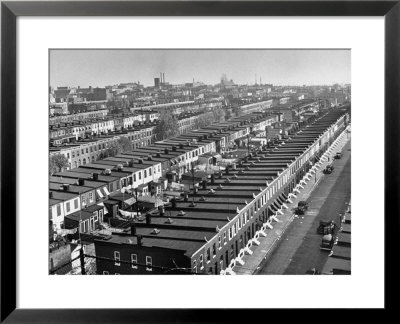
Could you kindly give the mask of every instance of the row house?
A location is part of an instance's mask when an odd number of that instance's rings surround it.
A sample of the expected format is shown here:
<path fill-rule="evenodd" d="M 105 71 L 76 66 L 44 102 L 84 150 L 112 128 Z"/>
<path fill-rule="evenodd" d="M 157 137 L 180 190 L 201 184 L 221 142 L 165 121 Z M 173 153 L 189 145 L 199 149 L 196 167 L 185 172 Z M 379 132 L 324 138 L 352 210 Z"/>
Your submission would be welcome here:
<path fill-rule="evenodd" d="M 93 188 L 84 186 L 80 184 L 76 185 L 64 184 L 54 183 L 50 183 L 48 188 L 52 191 L 71 193 L 74 194 L 79 195 L 81 208 L 83 208 L 96 204 L 96 190 Z"/>
<path fill-rule="evenodd" d="M 123 235 L 114 235 L 108 240 L 95 240 L 96 255 L 109 259 L 108 261 L 97 260 L 97 274 L 146 274 L 185 273 L 218 274 L 223 270 L 234 269 L 240 256 L 248 250 L 248 244 L 276 218 L 291 193 L 310 167 L 310 161 L 314 161 L 345 128 L 344 112 L 336 110 L 325 115 L 298 134 L 277 144 L 273 148 L 264 150 L 268 155 L 263 154 L 263 151 L 255 152 L 241 160 L 237 169 L 225 169 L 225 174 L 221 177 L 212 176 L 199 190 L 190 194 L 188 201 L 171 200 L 171 205 L 146 215 L 146 222 L 133 221 L 130 232 Z"/>
<path fill-rule="evenodd" d="M 55 176 L 61 177 L 63 179 L 72 179 L 76 181 L 81 178 L 82 179 L 89 180 L 93 182 L 100 182 L 106 185 L 101 190 L 103 193 L 104 197 L 108 197 L 111 194 L 118 192 L 121 188 L 120 183 L 120 176 L 122 175 L 114 174 L 112 175 L 103 173 L 103 170 L 99 170 L 83 168 L 77 168 L 75 169 L 55 174 Z"/>
<path fill-rule="evenodd" d="M 56 232 L 63 228 L 64 222 L 64 217 L 76 211 L 80 210 L 81 206 L 81 203 L 79 195 L 75 193 L 54 191 L 50 190 L 49 193 L 49 218 L 52 223 L 53 229 Z"/>
<path fill-rule="evenodd" d="M 56 126 L 50 125 L 49 134 L 50 145 L 60 145 L 64 143 L 68 143 L 74 139 L 75 137 L 71 129 L 67 127 L 61 127 L 60 125 Z"/>
<path fill-rule="evenodd" d="M 65 217 L 65 223 L 64 225 L 65 229 L 77 229 L 78 233 L 85 234 L 89 234 L 93 231 L 101 229 L 100 225 L 104 222 L 104 207 L 98 205 L 94 205 L 88 207 L 83 210 L 78 211 L 69 215 Z M 75 237 L 80 237 L 78 235 Z"/>
<path fill-rule="evenodd" d="M 108 113 L 108 109 L 99 109 L 101 110 L 96 110 L 92 111 L 82 112 L 74 114 L 52 117 L 49 118 L 49 124 L 52 125 L 62 123 L 67 123 L 75 121 L 84 121 L 89 119 L 98 118 L 104 118 Z"/>
<path fill-rule="evenodd" d="M 157 182 L 161 175 L 161 163 L 154 161 L 150 159 L 127 157 L 124 155 L 118 155 L 114 157 L 107 158 L 101 161 L 102 166 L 107 166 L 111 173 L 115 170 L 126 175 L 126 176 L 121 179 L 121 188 L 130 186 L 133 188 L 137 188 L 141 185 L 146 185 L 151 182 Z M 87 168 L 91 168 L 91 165 L 88 165 Z"/>
<path fill-rule="evenodd" d="M 63 154 L 68 160 L 68 169 L 71 169 L 94 162 L 98 160 L 101 152 L 105 151 L 111 144 L 113 142 L 117 140 L 121 137 L 127 137 L 132 143 L 133 149 L 150 145 L 152 142 L 154 137 L 153 132 L 153 126 L 148 127 L 143 127 L 132 132 L 122 133 L 115 135 L 112 134 L 82 139 L 74 143 L 59 147 L 50 147 L 50 156 L 54 154 Z"/>
<path fill-rule="evenodd" d="M 104 200 L 105 199 L 107 199 L 110 194 L 108 190 L 108 188 L 107 183 L 102 182 L 98 181 L 91 181 L 91 179 L 80 178 L 76 179 L 69 178 L 65 178 L 61 176 L 51 176 L 49 180 L 50 184 L 56 184 L 63 185 L 65 184 L 70 185 L 74 185 L 83 186 L 94 189 L 95 191 L 95 202 L 98 203 Z"/>
<path fill-rule="evenodd" d="M 278 209 L 274 206 L 281 205 L 285 202 L 289 194 L 300 180 L 311 167 L 309 160 L 314 161 L 315 156 L 319 156 L 326 150 L 328 146 L 340 133 L 344 128 L 344 117 L 339 113 L 335 114 L 321 127 L 319 127 L 320 132 L 334 120 L 335 124 L 330 126 L 329 129 L 324 132 L 315 139 L 315 135 L 310 133 L 309 138 L 313 143 L 311 146 L 305 145 L 306 150 L 282 171 L 270 181 L 267 180 L 258 192 L 253 193 L 253 200 L 247 204 L 242 208 L 238 207 L 236 216 L 232 217 L 230 221 L 223 227 L 218 229 L 218 233 L 215 237 L 208 239 L 206 244 L 193 255 L 192 262 L 192 267 L 195 271 L 219 273 L 219 271 L 229 266 L 232 260 L 236 258 L 240 251 L 246 245 L 246 241 L 253 237 L 255 233 L 259 228 L 261 224 L 266 222 L 270 213 L 276 213 Z M 225 255 L 217 252 L 222 249 L 226 244 L 228 247 L 224 249 Z M 247 170 L 251 168 L 254 164 L 247 163 Z M 300 137 L 297 139 L 302 143 L 304 138 Z M 333 133 L 334 129 L 338 130 Z"/>

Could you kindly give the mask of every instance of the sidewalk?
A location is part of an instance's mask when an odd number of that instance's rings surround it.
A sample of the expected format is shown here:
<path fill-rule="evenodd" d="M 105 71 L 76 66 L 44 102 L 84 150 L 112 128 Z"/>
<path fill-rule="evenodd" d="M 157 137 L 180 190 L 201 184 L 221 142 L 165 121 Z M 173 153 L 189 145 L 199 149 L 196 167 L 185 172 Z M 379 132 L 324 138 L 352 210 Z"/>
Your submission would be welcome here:
<path fill-rule="evenodd" d="M 303 189 L 299 188 L 300 193 L 294 192 L 297 198 L 291 198 L 292 203 L 286 203 L 288 209 L 282 208 L 283 215 L 278 215 L 279 222 L 272 221 L 273 228 L 266 231 L 267 237 L 260 236 L 256 239 L 261 243 L 258 246 L 253 244 L 251 247 L 252 255 L 245 254 L 241 260 L 245 263 L 241 266 L 238 262 L 232 269 L 236 275 L 247 275 L 256 274 L 263 266 L 269 257 L 277 247 L 281 238 L 296 216 L 292 211 L 297 205 L 298 201 L 307 200 L 312 192 L 318 184 L 325 176 L 322 171 L 326 165 L 330 164 L 335 153 L 342 150 L 343 146 L 350 140 L 350 135 L 346 134 L 346 129 L 328 149 L 326 155 L 330 157 L 328 161 L 327 159 L 321 160 L 321 165 L 316 170 L 316 175 L 317 181 L 315 181 L 315 174 L 311 174 L 310 180 L 304 179 L 308 182 L 302 185 Z"/>

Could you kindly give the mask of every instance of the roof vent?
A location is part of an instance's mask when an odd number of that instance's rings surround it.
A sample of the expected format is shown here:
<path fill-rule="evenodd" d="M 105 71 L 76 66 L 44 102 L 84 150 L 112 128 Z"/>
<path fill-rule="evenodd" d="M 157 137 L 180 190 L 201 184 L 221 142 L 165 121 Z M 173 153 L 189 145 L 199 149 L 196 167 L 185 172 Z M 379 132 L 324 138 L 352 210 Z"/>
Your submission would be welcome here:
<path fill-rule="evenodd" d="M 174 221 L 170 218 L 168 218 L 165 223 L 170 224 L 174 223 L 172 222 Z"/>
<path fill-rule="evenodd" d="M 109 175 L 111 175 L 111 169 L 105 169 L 104 172 L 104 174 Z"/>
<path fill-rule="evenodd" d="M 181 216 L 183 216 L 187 214 L 182 210 L 176 215 Z"/>
<path fill-rule="evenodd" d="M 152 232 L 151 233 L 151 234 L 155 234 L 156 235 L 160 233 L 160 232 L 161 231 L 156 228 L 154 228 Z"/>

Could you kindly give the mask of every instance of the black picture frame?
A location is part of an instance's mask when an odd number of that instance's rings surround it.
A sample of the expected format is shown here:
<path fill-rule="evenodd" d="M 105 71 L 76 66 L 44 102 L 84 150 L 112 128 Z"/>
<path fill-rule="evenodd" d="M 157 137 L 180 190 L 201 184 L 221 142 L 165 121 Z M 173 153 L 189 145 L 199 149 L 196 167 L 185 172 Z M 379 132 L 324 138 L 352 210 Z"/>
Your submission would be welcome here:
<path fill-rule="evenodd" d="M 20 1 L 16 2 L 6 1 L 1 3 L 1 194 L 1 322 L 10 323 L 43 323 L 132 322 L 210 322 L 219 320 L 214 316 L 207 316 L 202 310 L 160 310 L 106 309 L 96 310 L 82 309 L 78 310 L 62 309 L 16 309 L 16 290 L 16 170 L 16 60 L 16 19 L 20 16 L 385 16 L 385 22 L 385 247 L 385 309 L 395 305 L 389 297 L 390 290 L 395 288 L 393 283 L 398 281 L 396 272 L 388 266 L 388 256 L 397 256 L 396 245 L 389 243 L 390 237 L 398 238 L 399 224 L 397 217 L 396 227 L 389 224 L 390 220 L 388 216 L 398 217 L 399 213 L 399 148 L 400 68 L 400 7 L 399 0 L 394 1 L 224 1 L 153 1 L 149 2 L 139 1 L 120 2 L 104 1 L 100 2 Z M 228 314 L 228 309 L 220 312 L 223 317 Z M 382 207 L 370 212 L 378 212 Z M 231 317 L 235 311 L 229 311 Z"/>

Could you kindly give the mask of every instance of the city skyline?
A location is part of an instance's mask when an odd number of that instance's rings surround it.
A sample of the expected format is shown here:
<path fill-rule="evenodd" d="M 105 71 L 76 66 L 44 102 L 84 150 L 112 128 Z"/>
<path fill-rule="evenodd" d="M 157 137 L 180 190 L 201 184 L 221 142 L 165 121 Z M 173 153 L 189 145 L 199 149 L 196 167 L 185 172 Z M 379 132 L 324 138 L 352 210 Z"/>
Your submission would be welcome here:
<path fill-rule="evenodd" d="M 65 86 L 74 87 L 101 87 L 123 83 L 138 82 L 146 86 L 154 86 L 154 78 L 159 77 L 161 71 L 165 74 L 165 81 L 174 84 L 188 83 L 193 81 L 208 84 L 215 84 L 219 83 L 223 74 L 238 84 L 248 84 L 261 83 L 266 84 L 295 86 L 308 85 L 326 85 L 351 83 L 351 51 L 346 49 L 300 50 L 296 49 L 256 50 L 249 49 L 243 50 L 174 49 L 169 50 L 161 49 L 99 49 L 77 50 L 73 49 L 59 50 L 50 50 L 50 86 L 55 87 Z"/>

